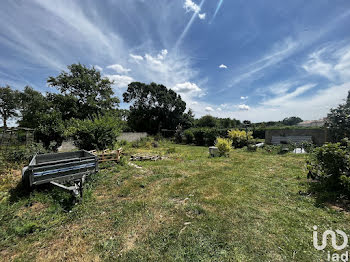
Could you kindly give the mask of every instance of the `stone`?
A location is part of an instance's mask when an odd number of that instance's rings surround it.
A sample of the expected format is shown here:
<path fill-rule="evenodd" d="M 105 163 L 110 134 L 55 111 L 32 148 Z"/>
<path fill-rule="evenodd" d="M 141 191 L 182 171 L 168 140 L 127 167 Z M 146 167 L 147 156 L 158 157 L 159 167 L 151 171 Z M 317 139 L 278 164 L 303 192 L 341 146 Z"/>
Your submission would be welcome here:
<path fill-rule="evenodd" d="M 217 147 L 213 146 L 212 146 L 210 147 L 209 148 L 209 154 L 211 157 L 215 157 L 219 156 L 219 151 Z"/>

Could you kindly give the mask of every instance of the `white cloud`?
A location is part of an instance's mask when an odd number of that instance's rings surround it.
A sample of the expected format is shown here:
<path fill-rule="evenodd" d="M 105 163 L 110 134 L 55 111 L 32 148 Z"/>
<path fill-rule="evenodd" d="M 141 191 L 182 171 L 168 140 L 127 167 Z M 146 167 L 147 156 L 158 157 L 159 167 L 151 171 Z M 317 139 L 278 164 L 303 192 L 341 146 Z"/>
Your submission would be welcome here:
<path fill-rule="evenodd" d="M 107 66 L 108 69 L 111 69 L 115 71 L 120 74 L 125 74 L 131 71 L 131 69 L 124 68 L 122 65 L 118 64 L 115 64 Z"/>
<path fill-rule="evenodd" d="M 317 85 L 315 84 L 308 84 L 301 86 L 297 87 L 294 91 L 289 93 L 285 93 L 280 96 L 278 96 L 263 102 L 262 104 L 270 106 L 283 106 L 283 104 L 287 103 L 293 99 L 303 94 L 307 91 L 311 89 Z"/>
<path fill-rule="evenodd" d="M 250 109 L 250 107 L 249 106 L 245 104 L 240 104 L 242 105 L 238 105 L 239 110 L 246 110 L 246 111 Z"/>
<path fill-rule="evenodd" d="M 104 76 L 108 78 L 112 81 L 114 81 L 114 85 L 119 88 L 126 88 L 128 85 L 129 84 L 135 80 L 132 77 L 124 75 L 120 75 L 114 74 L 116 75 L 106 75 Z"/>
<path fill-rule="evenodd" d="M 157 58 L 160 60 L 166 59 L 165 58 L 168 53 L 168 50 L 166 49 L 165 49 L 161 50 L 162 51 L 158 54 Z"/>
<path fill-rule="evenodd" d="M 206 13 L 200 13 L 201 9 L 201 6 L 198 5 L 191 0 L 185 0 L 183 7 L 186 9 L 186 12 L 194 12 L 194 18 L 198 13 L 198 18 L 202 20 L 204 20 L 206 17 Z"/>
<path fill-rule="evenodd" d="M 203 14 L 198 14 L 199 19 L 204 20 L 206 17 L 206 13 L 201 13 Z"/>
<path fill-rule="evenodd" d="M 254 122 L 267 121 L 276 121 L 281 120 L 286 117 L 294 116 L 298 116 L 303 119 L 310 120 L 319 119 L 325 117 L 329 113 L 329 109 L 337 106 L 345 100 L 350 89 L 350 82 L 339 85 L 332 85 L 329 87 L 324 89 L 320 89 L 307 96 L 295 95 L 294 96 L 284 100 L 283 103 L 271 103 L 269 104 L 259 103 L 253 106 L 248 106 L 250 110 L 245 110 L 247 109 L 246 105 L 234 105 L 224 104 L 225 107 L 219 106 L 224 110 L 221 112 L 217 112 L 213 113 L 214 116 L 235 118 L 242 120 L 250 120 Z M 199 103 L 193 108 L 196 113 L 196 117 L 201 116 L 206 114 L 206 111 L 200 108 L 209 107 L 215 107 L 215 105 L 206 103 Z M 302 93 L 301 89 L 296 93 Z M 236 108 L 238 110 L 231 110 Z"/>
<path fill-rule="evenodd" d="M 138 55 L 130 54 L 129 55 L 134 61 L 138 62 L 143 61 L 143 57 Z"/>
<path fill-rule="evenodd" d="M 248 99 L 248 96 L 241 96 L 240 98 L 241 100 L 245 100 Z"/>
<path fill-rule="evenodd" d="M 221 108 L 217 108 L 217 111 L 221 112 L 223 110 Z"/>
<path fill-rule="evenodd" d="M 226 69 L 228 68 L 226 65 L 222 64 L 219 66 L 219 68 Z"/>
<path fill-rule="evenodd" d="M 213 112 L 214 110 L 212 107 L 208 106 L 209 107 L 205 107 L 205 111 L 209 112 Z"/>
<path fill-rule="evenodd" d="M 103 68 L 97 65 L 95 65 L 94 68 L 101 72 L 103 71 Z"/>
<path fill-rule="evenodd" d="M 200 6 L 199 6 L 191 0 L 185 0 L 184 7 L 186 10 L 186 12 L 188 12 L 192 11 L 196 13 L 199 13 L 201 9 Z"/>
<path fill-rule="evenodd" d="M 337 43 L 323 48 L 309 55 L 308 60 L 301 67 L 310 74 L 314 74 L 322 76 L 332 81 L 350 81 L 350 45 L 341 47 Z"/>
<path fill-rule="evenodd" d="M 194 83 L 188 82 L 184 82 L 186 83 L 181 83 L 176 85 L 173 89 L 175 91 L 181 93 L 199 93 L 203 91 Z"/>
<path fill-rule="evenodd" d="M 149 64 L 158 66 L 162 66 L 162 62 L 166 57 L 168 55 L 168 51 L 167 49 L 163 49 L 156 55 L 158 56 L 153 57 L 153 56 L 149 54 L 145 54 L 145 60 L 149 62 Z"/>
<path fill-rule="evenodd" d="M 151 56 L 152 55 L 146 54 L 145 56 L 146 62 L 147 60 L 150 64 L 154 65 L 158 65 L 158 66 L 162 65 L 162 62 L 156 58 Z"/>
<path fill-rule="evenodd" d="M 289 38 L 287 38 L 281 42 L 273 46 L 272 51 L 264 56 L 260 59 L 250 64 L 241 70 L 237 71 L 229 86 L 229 88 L 243 81 L 249 80 L 250 81 L 254 80 L 257 78 L 259 78 L 262 71 L 277 64 L 292 55 L 296 51 L 299 46 L 299 43 Z"/>
<path fill-rule="evenodd" d="M 282 82 L 278 82 L 280 83 L 273 84 L 268 87 L 268 91 L 274 95 L 279 95 L 284 94 L 294 86 L 298 84 L 297 82 L 291 81 L 284 81 Z"/>
<path fill-rule="evenodd" d="M 126 5 L 119 1 L 107 1 L 105 5 L 106 9 L 120 9 L 121 15 L 125 18 L 124 22 L 129 28 L 116 27 L 111 23 L 112 17 L 108 18 L 101 8 L 95 8 L 95 4 L 89 1 L 82 5 L 75 1 L 64 0 L 51 2 L 44 0 L 34 0 L 30 3 L 26 1 L 20 4 L 10 1 L 0 8 L 0 32 L 0 42 L 12 53 L 17 54 L 15 62 L 8 59 L 12 64 L 8 71 L 22 89 L 26 84 L 36 86 L 23 77 L 21 70 L 31 70 L 35 73 L 48 70 L 54 74 L 66 69 L 66 64 L 76 61 L 82 61 L 90 65 L 103 65 L 104 74 L 116 82 L 115 88 L 125 88 L 127 84 L 135 80 L 146 83 L 155 82 L 169 87 L 174 87 L 178 84 L 190 82 L 202 87 L 205 80 L 198 78 L 198 71 L 193 65 L 193 56 L 183 48 L 176 50 L 174 45 L 178 39 L 179 30 L 183 27 L 187 28 L 187 22 L 183 19 L 187 16 L 182 6 L 183 2 L 170 4 L 163 2 L 156 7 L 140 10 L 141 6 L 131 1 Z M 190 92 L 181 96 L 191 106 L 192 97 L 197 97 L 204 93 L 196 89 L 199 92 Z M 123 65 L 110 72 L 104 66 L 115 64 Z M 133 42 L 128 39 L 126 33 L 133 34 Z M 139 15 L 140 11 L 148 14 L 147 19 Z M 158 43 L 162 43 L 162 48 L 156 50 Z M 4 72 L 0 71 L 0 80 L 2 80 Z M 194 13 L 196 18 L 202 12 Z M 3 61 L 8 67 L 10 63 Z M 47 91 L 47 87 L 44 87 L 43 92 Z M 11 15 L 16 12 L 16 17 Z M 132 77 L 127 75 L 132 73 Z"/>

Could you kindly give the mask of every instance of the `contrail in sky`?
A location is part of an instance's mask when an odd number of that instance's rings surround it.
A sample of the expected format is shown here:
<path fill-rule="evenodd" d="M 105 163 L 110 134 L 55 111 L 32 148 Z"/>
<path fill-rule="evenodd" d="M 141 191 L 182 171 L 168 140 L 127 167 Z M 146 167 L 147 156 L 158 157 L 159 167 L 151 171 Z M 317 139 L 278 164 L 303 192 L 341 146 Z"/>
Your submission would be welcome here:
<path fill-rule="evenodd" d="M 212 19 L 210 22 L 211 24 L 213 22 L 215 18 L 223 3 L 223 0 L 219 0 L 219 2 L 217 6 L 216 10 Z"/>
<path fill-rule="evenodd" d="M 192 17 L 182 33 L 177 41 L 175 45 L 175 49 L 177 49 L 177 48 L 181 43 L 183 39 L 186 35 L 194 21 L 197 16 L 199 12 L 194 12 Z M 202 0 L 199 6 L 201 9 L 203 4 L 204 4 L 205 0 Z"/>

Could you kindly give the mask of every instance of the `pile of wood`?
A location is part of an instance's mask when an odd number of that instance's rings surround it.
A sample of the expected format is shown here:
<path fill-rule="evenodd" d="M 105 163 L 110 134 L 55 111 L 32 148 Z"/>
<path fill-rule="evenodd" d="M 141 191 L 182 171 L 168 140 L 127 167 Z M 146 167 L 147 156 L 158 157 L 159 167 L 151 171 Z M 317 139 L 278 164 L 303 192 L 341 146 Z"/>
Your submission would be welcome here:
<path fill-rule="evenodd" d="M 132 155 L 131 154 L 130 161 L 155 161 L 164 159 L 165 158 L 158 155 L 148 155 L 140 154 L 141 153 Z"/>
<path fill-rule="evenodd" d="M 89 151 L 89 152 L 98 156 L 99 160 L 99 162 L 114 161 L 119 162 L 122 152 L 122 148 L 117 149 L 119 150 L 111 150 L 107 149 L 102 151 L 98 151 L 94 150 Z"/>

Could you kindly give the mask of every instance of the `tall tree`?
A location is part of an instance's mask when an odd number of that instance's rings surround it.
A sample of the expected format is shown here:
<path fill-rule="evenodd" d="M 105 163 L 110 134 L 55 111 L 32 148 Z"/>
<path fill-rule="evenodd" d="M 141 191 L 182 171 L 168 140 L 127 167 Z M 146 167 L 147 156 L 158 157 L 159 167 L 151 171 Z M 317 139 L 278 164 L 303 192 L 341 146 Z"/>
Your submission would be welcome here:
<path fill-rule="evenodd" d="M 194 114 L 191 108 L 190 110 L 189 108 L 188 112 L 183 114 L 182 126 L 183 130 L 193 127 L 195 122 Z"/>
<path fill-rule="evenodd" d="M 66 112 L 65 108 L 61 108 L 56 105 L 56 97 L 62 98 L 61 95 L 53 94 L 48 94 L 45 96 L 41 93 L 26 85 L 23 92 L 20 93 L 20 110 L 22 118 L 19 122 L 19 126 L 28 127 L 35 129 L 35 136 L 38 141 L 42 141 L 45 147 L 55 150 L 60 146 L 64 138 L 64 133 L 65 129 L 64 125 L 63 116 Z M 74 108 L 74 105 L 67 103 L 66 108 Z M 63 107 L 64 103 L 57 103 L 59 105 Z"/>
<path fill-rule="evenodd" d="M 182 123 L 184 113 L 186 108 L 186 104 L 178 94 L 172 90 L 167 88 L 163 85 L 159 85 L 155 83 L 147 84 L 138 82 L 134 82 L 129 85 L 127 91 L 123 94 L 124 102 L 133 103 L 130 107 L 129 124 L 135 131 L 145 131 L 154 134 L 158 132 L 162 129 L 166 129 L 175 130 L 177 125 Z"/>
<path fill-rule="evenodd" d="M 18 91 L 13 90 L 10 86 L 2 87 L 0 85 L 0 115 L 2 119 L 5 130 L 7 127 L 7 121 L 13 117 L 14 117 L 18 116 L 17 111 L 19 107 L 18 100 Z"/>
<path fill-rule="evenodd" d="M 119 99 L 113 96 L 114 94 L 112 87 L 113 81 L 111 81 L 107 78 L 102 78 L 101 73 L 94 68 L 89 68 L 79 63 L 80 64 L 73 64 L 68 66 L 68 72 L 64 71 L 60 73 L 57 77 L 49 77 L 47 81 L 50 86 L 55 87 L 63 94 L 74 97 L 77 101 L 78 111 L 78 118 L 83 119 L 87 117 L 102 113 L 109 110 L 115 109 L 119 103 Z"/>
<path fill-rule="evenodd" d="M 348 137 L 349 139 L 350 135 L 350 92 L 349 90 L 347 98 L 344 104 L 340 104 L 337 108 L 331 109 L 331 111 L 328 115 L 326 124 L 329 128 L 334 141 L 339 141 L 343 138 Z"/>
<path fill-rule="evenodd" d="M 50 105 L 46 97 L 41 93 L 35 90 L 31 86 L 26 86 L 19 96 L 20 98 L 20 108 L 21 118 L 18 122 L 20 126 L 24 127 L 35 128 L 39 126 L 40 120 L 44 114 L 48 113 L 50 109 Z"/>
<path fill-rule="evenodd" d="M 296 125 L 301 122 L 303 122 L 303 121 L 300 117 L 296 117 L 295 116 L 291 117 L 288 117 L 283 119 L 282 122 L 285 125 L 291 126 Z"/>
<path fill-rule="evenodd" d="M 217 118 L 214 117 L 210 115 L 206 115 L 197 120 L 196 126 L 197 125 L 199 127 L 216 127 L 218 123 Z"/>

